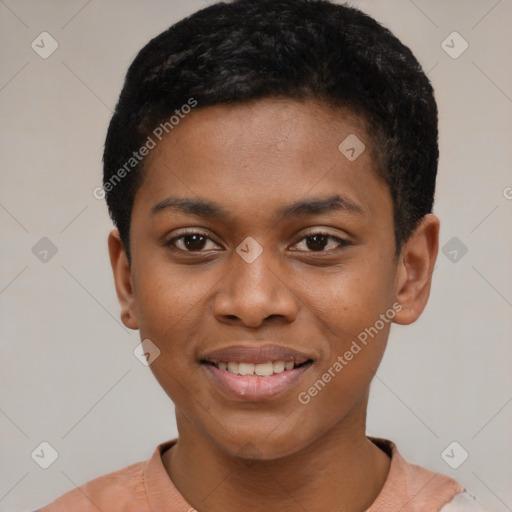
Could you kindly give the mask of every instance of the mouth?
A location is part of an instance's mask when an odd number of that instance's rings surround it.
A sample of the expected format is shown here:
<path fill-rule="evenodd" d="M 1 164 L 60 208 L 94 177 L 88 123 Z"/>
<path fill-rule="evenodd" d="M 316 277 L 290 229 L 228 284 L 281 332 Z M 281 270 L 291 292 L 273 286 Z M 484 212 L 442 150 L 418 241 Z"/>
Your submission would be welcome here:
<path fill-rule="evenodd" d="M 201 360 L 200 363 L 213 366 L 222 371 L 226 371 L 234 375 L 264 377 L 268 377 L 285 372 L 294 370 L 308 365 L 312 363 L 313 359 L 308 359 L 302 362 L 278 360 L 276 361 L 268 361 L 261 363 L 242 362 L 230 361 L 217 361 Z"/>
<path fill-rule="evenodd" d="M 302 377 L 312 366 L 314 362 L 314 358 L 308 355 L 289 348 L 273 345 L 261 345 L 257 346 L 245 345 L 239 345 L 217 350 L 204 355 L 198 360 L 205 370 L 210 380 L 220 392 L 232 399 L 256 402 L 270 400 L 278 395 L 293 391 Z"/>

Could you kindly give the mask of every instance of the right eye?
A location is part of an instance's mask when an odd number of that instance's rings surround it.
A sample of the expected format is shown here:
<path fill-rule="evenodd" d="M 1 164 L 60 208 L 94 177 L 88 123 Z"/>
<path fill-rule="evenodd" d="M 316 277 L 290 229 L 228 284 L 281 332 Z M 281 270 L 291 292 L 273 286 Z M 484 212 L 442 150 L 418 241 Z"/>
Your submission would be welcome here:
<path fill-rule="evenodd" d="M 183 233 L 180 235 L 171 239 L 165 243 L 165 246 L 185 252 L 205 252 L 214 248 L 203 250 L 205 245 L 207 245 L 208 241 L 214 243 L 212 239 L 207 236 L 207 234 L 200 232 L 193 231 L 191 232 Z M 181 247 L 177 246 L 181 243 Z"/>

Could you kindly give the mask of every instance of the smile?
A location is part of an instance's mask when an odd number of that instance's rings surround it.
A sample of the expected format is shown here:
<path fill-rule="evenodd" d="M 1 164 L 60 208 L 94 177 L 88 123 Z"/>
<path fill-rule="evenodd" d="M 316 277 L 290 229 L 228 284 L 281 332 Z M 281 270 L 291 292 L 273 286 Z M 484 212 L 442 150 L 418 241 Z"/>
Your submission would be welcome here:
<path fill-rule="evenodd" d="M 265 377 L 269 377 L 283 372 L 290 371 L 303 366 L 311 362 L 311 360 L 309 359 L 300 363 L 292 361 L 269 361 L 257 364 L 248 362 L 222 361 L 205 361 L 205 364 L 209 364 L 214 366 L 221 371 L 226 371 L 234 375 Z"/>
<path fill-rule="evenodd" d="M 293 391 L 298 385 L 303 376 L 312 366 L 317 356 L 311 352 L 302 352 L 294 348 L 261 341 L 257 344 L 252 341 L 239 341 L 238 344 L 223 347 L 198 355 L 198 361 L 206 372 L 207 378 L 212 385 L 213 390 L 220 393 L 224 399 L 243 401 L 258 402 L 269 400 Z"/>

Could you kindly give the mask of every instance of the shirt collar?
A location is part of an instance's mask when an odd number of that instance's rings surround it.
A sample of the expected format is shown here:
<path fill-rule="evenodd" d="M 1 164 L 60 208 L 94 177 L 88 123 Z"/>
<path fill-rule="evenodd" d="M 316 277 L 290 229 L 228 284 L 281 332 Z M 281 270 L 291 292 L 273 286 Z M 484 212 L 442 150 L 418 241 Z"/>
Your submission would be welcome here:
<path fill-rule="evenodd" d="M 391 462 L 389 472 L 383 488 L 374 502 L 368 510 L 372 512 L 387 512 L 391 511 L 410 512 L 418 512 L 438 510 L 452 499 L 455 494 L 464 491 L 463 487 L 450 477 L 410 464 L 404 460 L 393 442 L 382 438 L 367 437 L 391 457 Z M 150 506 L 151 512 L 160 512 L 164 510 L 177 510 L 185 512 L 194 510 L 186 501 L 169 478 L 162 461 L 162 454 L 176 444 L 177 438 L 160 444 L 156 448 L 151 458 L 146 463 L 143 476 L 144 483 Z"/>

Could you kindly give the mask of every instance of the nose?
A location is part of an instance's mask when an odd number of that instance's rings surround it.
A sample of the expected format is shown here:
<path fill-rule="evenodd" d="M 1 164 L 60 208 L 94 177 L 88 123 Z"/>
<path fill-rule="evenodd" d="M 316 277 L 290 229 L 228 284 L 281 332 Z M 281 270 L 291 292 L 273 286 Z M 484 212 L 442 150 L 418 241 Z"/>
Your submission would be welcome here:
<path fill-rule="evenodd" d="M 218 321 L 225 323 L 239 324 L 247 327 L 256 328 L 266 321 L 281 322 L 285 324 L 293 322 L 297 316 L 298 306 L 298 300 L 291 288 L 285 267 L 269 250 L 265 250 L 252 262 L 246 261 L 235 252 L 233 254 L 233 263 L 230 271 L 220 283 L 220 288 L 215 296 L 213 306 L 214 314 Z"/>

